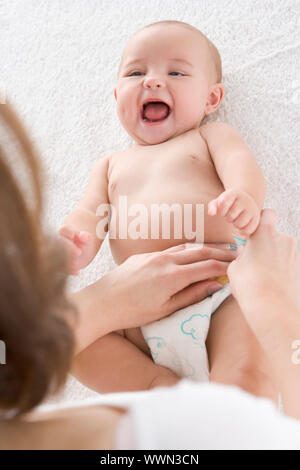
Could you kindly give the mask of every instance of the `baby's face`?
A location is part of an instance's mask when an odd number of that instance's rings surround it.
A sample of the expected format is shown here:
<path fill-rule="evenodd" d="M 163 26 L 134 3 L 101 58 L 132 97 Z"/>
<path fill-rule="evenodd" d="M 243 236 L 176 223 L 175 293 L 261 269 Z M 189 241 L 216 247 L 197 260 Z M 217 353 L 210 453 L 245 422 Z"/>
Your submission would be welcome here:
<path fill-rule="evenodd" d="M 122 125 L 138 145 L 148 145 L 161 143 L 194 128 L 198 128 L 205 115 L 210 113 L 209 100 L 210 93 L 214 80 L 213 65 L 205 41 L 193 32 L 177 26 L 158 25 L 141 31 L 129 41 L 125 49 L 115 92 L 115 97 L 117 101 L 117 112 Z M 143 103 L 149 99 L 161 100 L 169 105 L 170 112 L 167 118 L 160 122 L 150 123 L 143 120 Z M 167 109 L 162 105 L 162 113 Z"/>

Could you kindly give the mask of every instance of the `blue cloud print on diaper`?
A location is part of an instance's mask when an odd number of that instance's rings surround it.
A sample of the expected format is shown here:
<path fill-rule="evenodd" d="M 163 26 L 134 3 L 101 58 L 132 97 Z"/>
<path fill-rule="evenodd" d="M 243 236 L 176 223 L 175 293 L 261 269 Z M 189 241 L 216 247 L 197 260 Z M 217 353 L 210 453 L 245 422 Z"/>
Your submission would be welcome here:
<path fill-rule="evenodd" d="M 177 373 L 181 376 L 187 377 L 191 377 L 195 375 L 195 370 L 193 366 L 189 362 L 186 358 L 179 358 L 178 354 L 176 350 L 173 346 L 167 344 L 164 337 L 147 337 L 146 341 L 151 351 L 152 356 L 154 361 L 157 361 L 162 352 L 163 356 L 164 363 L 166 360 L 168 364 L 172 364 L 175 368 Z"/>
<path fill-rule="evenodd" d="M 160 350 L 166 347 L 166 343 L 163 337 L 148 337 L 147 336 L 146 341 L 151 351 L 153 359 L 156 360 L 158 357 Z"/>
<path fill-rule="evenodd" d="M 172 363 L 175 367 L 180 369 L 180 375 L 184 377 L 193 377 L 195 374 L 195 369 L 186 358 L 183 357 L 180 361 L 176 355 L 173 359 Z"/>
<path fill-rule="evenodd" d="M 198 344 L 202 347 L 206 347 L 204 343 L 206 339 L 207 333 L 207 327 L 204 327 L 202 319 L 205 318 L 209 321 L 210 320 L 210 316 L 206 314 L 193 314 L 190 318 L 182 322 L 181 326 L 180 326 L 182 333 L 186 335 L 190 335 L 194 342 Z"/>

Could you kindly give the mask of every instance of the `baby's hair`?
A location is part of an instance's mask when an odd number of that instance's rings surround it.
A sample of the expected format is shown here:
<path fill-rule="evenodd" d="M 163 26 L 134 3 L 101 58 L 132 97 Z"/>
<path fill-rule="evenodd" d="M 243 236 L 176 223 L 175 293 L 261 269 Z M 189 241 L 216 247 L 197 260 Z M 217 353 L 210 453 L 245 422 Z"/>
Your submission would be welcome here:
<path fill-rule="evenodd" d="M 169 25 L 177 25 L 183 27 L 200 35 L 202 39 L 204 39 L 208 48 L 209 52 L 215 68 L 215 79 L 216 83 L 220 83 L 222 80 L 222 62 L 221 57 L 218 50 L 211 40 L 206 37 L 200 30 L 193 26 L 187 23 L 181 21 L 173 20 L 163 20 L 161 21 L 152 23 L 143 27 L 135 32 L 133 36 L 145 29 L 151 27 L 161 24 Z M 119 68 L 118 73 L 118 77 L 120 72 L 123 61 L 123 57 L 122 57 Z"/>

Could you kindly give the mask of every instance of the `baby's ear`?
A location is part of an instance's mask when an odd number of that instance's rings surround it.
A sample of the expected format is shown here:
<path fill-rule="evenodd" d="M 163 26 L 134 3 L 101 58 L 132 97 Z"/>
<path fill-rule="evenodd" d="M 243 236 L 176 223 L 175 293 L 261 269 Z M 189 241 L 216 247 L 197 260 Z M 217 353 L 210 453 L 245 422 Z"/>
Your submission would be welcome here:
<path fill-rule="evenodd" d="M 208 98 L 205 108 L 205 115 L 211 114 L 217 110 L 221 104 L 225 95 L 225 88 L 223 84 L 221 83 L 216 83 L 210 87 Z"/>

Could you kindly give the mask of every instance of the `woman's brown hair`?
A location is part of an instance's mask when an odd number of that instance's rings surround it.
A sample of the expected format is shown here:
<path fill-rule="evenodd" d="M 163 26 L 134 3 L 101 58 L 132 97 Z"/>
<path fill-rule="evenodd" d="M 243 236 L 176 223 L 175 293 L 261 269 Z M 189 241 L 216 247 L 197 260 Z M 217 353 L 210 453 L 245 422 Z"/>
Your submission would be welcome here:
<path fill-rule="evenodd" d="M 68 304 L 65 293 L 66 282 L 65 255 L 57 240 L 46 236 L 41 228 L 42 206 L 42 173 L 39 159 L 21 123 L 10 105 L 0 105 L 0 297 L 0 340 L 4 341 L 6 349 L 6 364 L 0 364 L 0 410 L 10 411 L 12 416 L 18 416 L 30 410 L 40 403 L 48 394 L 56 391 L 64 384 L 71 365 L 74 348 L 74 340 L 69 321 L 73 316 L 74 308 Z M 25 177 L 19 168 L 23 165 L 28 172 L 30 185 L 27 192 L 22 187 L 20 175 Z M 14 144 L 14 150 L 5 151 L 2 136 L 8 137 Z"/>

